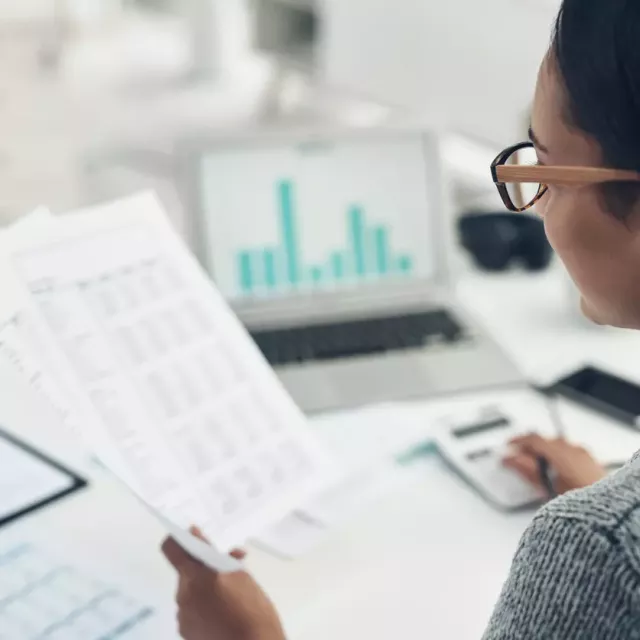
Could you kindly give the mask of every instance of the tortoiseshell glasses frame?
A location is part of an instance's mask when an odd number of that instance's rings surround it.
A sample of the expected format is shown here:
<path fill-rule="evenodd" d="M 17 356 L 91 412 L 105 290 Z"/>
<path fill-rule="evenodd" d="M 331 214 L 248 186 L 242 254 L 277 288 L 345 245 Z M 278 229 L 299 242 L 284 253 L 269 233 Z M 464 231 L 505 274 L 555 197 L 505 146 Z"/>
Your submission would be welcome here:
<path fill-rule="evenodd" d="M 532 208 L 546 193 L 550 185 L 573 186 L 577 187 L 589 185 L 616 182 L 640 182 L 640 174 L 633 171 L 604 168 L 564 166 L 528 165 L 509 164 L 510 159 L 517 159 L 518 153 L 525 149 L 535 148 L 533 142 L 521 142 L 506 149 L 498 155 L 491 166 L 492 178 L 507 209 L 514 212 L 523 212 Z M 521 185 L 524 184 L 540 184 L 539 189 L 531 201 L 523 206 L 514 203 L 508 189 L 508 185 Z"/>

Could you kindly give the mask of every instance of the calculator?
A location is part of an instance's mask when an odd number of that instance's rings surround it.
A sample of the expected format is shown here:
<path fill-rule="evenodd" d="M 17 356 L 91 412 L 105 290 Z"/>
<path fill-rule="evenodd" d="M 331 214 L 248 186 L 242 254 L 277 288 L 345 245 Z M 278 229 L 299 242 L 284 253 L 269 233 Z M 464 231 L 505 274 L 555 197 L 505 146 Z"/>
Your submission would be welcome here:
<path fill-rule="evenodd" d="M 532 428 L 525 428 L 517 418 L 495 407 L 486 407 L 477 411 L 460 415 L 446 417 L 443 421 L 436 437 L 436 444 L 440 455 L 459 476 L 489 503 L 503 511 L 512 511 L 529 508 L 541 504 L 546 498 L 544 490 L 529 483 L 515 472 L 504 467 L 502 462 L 508 450 L 508 444 L 514 437 L 531 432 Z"/>

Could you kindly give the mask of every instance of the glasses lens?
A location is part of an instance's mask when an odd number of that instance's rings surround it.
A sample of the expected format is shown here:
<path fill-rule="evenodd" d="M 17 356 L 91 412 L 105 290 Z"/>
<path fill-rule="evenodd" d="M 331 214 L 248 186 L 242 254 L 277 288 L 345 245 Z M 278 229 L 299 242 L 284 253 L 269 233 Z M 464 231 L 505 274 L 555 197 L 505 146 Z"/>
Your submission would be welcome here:
<path fill-rule="evenodd" d="M 541 185 L 537 183 L 507 183 L 506 187 L 512 202 L 517 208 L 522 209 L 532 204 L 541 189 Z M 507 161 L 507 164 L 526 166 L 535 166 L 539 163 L 534 149 L 529 147 L 520 150 L 513 153 Z"/>

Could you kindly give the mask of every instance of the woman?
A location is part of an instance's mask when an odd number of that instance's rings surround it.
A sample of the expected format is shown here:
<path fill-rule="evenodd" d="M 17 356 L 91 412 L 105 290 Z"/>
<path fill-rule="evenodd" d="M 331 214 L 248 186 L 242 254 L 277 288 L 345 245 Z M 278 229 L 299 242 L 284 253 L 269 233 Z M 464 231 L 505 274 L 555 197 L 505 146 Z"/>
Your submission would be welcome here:
<path fill-rule="evenodd" d="M 524 169 L 510 166 L 514 147 L 500 156 L 491 170 L 508 207 L 516 210 L 537 201 L 537 211 L 544 216 L 548 237 L 582 293 L 584 313 L 596 323 L 640 329 L 640 177 L 640 93 L 640 2 L 636 0 L 564 0 L 550 50 L 541 67 L 532 115 L 531 141 L 541 166 Z M 486 634 L 486 640 L 545 639 L 572 640 L 608 640 L 640 638 L 640 457 L 615 475 L 605 479 L 603 470 L 583 451 L 562 442 L 530 437 L 517 441 L 517 453 L 505 463 L 535 482 L 537 478 L 536 456 L 544 455 L 555 468 L 560 490 L 587 487 L 562 496 L 541 510 L 524 536 Z M 186 640 L 281 640 L 284 636 L 275 609 L 247 573 L 219 577 L 192 560 L 169 540 L 164 552 L 180 572 L 180 626 Z M 535 189 L 531 202 L 512 202 L 507 194 L 519 191 L 505 187 L 508 182 L 545 185 Z"/>

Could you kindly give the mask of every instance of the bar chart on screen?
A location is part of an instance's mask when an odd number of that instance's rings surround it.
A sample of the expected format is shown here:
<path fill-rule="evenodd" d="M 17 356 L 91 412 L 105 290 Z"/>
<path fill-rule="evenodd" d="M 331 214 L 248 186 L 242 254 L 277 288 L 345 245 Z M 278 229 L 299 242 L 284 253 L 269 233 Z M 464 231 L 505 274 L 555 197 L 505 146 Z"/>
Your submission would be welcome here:
<path fill-rule="evenodd" d="M 312 149 L 295 147 L 229 151 L 208 155 L 203 168 L 203 182 L 208 241 L 211 247 L 209 268 L 221 289 L 231 297 L 264 297 L 301 292 L 328 291 L 388 280 L 402 280 L 426 275 L 432 267 L 432 258 L 425 249 L 428 243 L 429 221 L 424 167 L 419 146 L 409 140 L 394 140 L 377 149 L 361 144 L 335 144 Z"/>
<path fill-rule="evenodd" d="M 389 276 L 411 275 L 414 261 L 410 255 L 395 255 L 391 253 L 391 229 L 384 225 L 372 225 L 368 223 L 365 210 L 359 205 L 354 204 L 344 213 L 345 246 L 331 251 L 323 263 L 306 265 L 302 257 L 303 253 L 298 235 L 300 220 L 295 203 L 295 186 L 291 181 L 283 180 L 276 185 L 275 194 L 278 200 L 278 219 L 281 244 L 254 249 L 242 249 L 237 254 L 238 286 L 243 295 L 251 295 L 262 289 L 276 291 L 291 288 L 336 286 L 359 279 L 383 278 Z"/>

